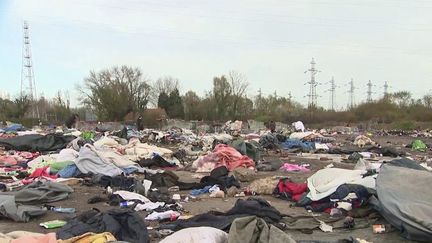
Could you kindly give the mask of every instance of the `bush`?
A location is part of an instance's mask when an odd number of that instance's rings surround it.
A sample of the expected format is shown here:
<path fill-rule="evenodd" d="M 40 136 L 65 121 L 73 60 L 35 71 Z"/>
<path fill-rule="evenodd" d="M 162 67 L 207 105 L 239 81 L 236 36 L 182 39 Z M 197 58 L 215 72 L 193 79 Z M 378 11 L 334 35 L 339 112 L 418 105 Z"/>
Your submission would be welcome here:
<path fill-rule="evenodd" d="M 394 129 L 401 130 L 412 130 L 416 129 L 416 123 L 413 121 L 399 121 L 401 122 L 396 122 L 392 124 L 392 128 Z"/>

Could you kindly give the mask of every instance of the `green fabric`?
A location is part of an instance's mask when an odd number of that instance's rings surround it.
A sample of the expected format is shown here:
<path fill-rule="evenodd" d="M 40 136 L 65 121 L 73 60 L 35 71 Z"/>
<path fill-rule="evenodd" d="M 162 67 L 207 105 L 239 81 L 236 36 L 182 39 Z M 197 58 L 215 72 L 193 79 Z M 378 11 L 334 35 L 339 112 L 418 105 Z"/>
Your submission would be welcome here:
<path fill-rule="evenodd" d="M 246 155 L 252 159 L 253 161 L 258 162 L 260 159 L 261 153 L 260 155 L 259 147 L 255 144 L 254 146 L 253 142 L 246 142 L 242 139 L 235 139 L 228 144 L 229 145 L 233 147 L 242 154 L 245 155 Z"/>
<path fill-rule="evenodd" d="M 412 149 L 418 151 L 425 152 L 427 148 L 427 145 L 422 142 L 422 141 L 418 139 L 416 140 L 412 143 Z"/>
<path fill-rule="evenodd" d="M 54 162 L 49 164 L 50 170 L 50 172 L 55 173 L 56 173 L 64 168 L 69 165 L 75 163 L 72 161 L 64 161 L 62 162 Z"/>
<path fill-rule="evenodd" d="M 262 219 L 255 216 L 250 216 L 248 217 L 238 218 L 234 220 L 230 228 L 229 235 L 228 243 L 235 243 L 239 242 L 250 243 L 295 243 L 295 241 L 287 234 L 273 225 L 269 225 Z"/>
<path fill-rule="evenodd" d="M 94 138 L 95 134 L 93 132 L 89 131 L 85 131 L 81 133 L 81 137 L 86 140 L 90 140 Z"/>

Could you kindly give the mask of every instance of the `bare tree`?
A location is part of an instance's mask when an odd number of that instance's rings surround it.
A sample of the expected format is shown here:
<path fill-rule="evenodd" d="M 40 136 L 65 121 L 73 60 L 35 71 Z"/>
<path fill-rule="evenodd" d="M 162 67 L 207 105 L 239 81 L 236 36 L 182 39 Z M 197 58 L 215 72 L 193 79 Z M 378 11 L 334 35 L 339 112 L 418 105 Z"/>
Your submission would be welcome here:
<path fill-rule="evenodd" d="M 428 108 L 428 109 L 432 109 L 432 95 L 430 94 L 426 94 L 428 95 L 424 95 L 422 99 L 423 99 L 424 106 Z"/>
<path fill-rule="evenodd" d="M 126 66 L 122 66 L 104 70 L 97 73 L 91 70 L 89 77 L 84 79 L 84 85 L 78 88 L 82 96 L 81 100 L 83 104 L 88 105 L 94 109 L 98 115 L 99 119 L 112 120 L 118 121 L 123 119 L 125 115 L 131 112 L 137 112 L 143 110 L 147 105 L 150 93 L 150 87 L 148 84 L 149 80 L 144 77 L 139 69 Z"/>
<path fill-rule="evenodd" d="M 152 94 L 150 98 L 153 105 L 156 106 L 158 105 L 158 101 L 159 97 L 162 93 L 164 93 L 168 95 L 175 90 L 179 90 L 179 80 L 170 76 L 166 76 L 158 79 L 152 86 Z"/>
<path fill-rule="evenodd" d="M 231 97 L 232 95 L 231 101 L 232 103 L 231 110 L 230 114 L 233 119 L 236 119 L 237 117 L 240 102 L 246 97 L 246 92 L 248 88 L 249 84 L 245 75 L 236 71 L 231 70 L 233 71 L 229 71 L 228 77 L 228 81 L 231 87 Z"/>

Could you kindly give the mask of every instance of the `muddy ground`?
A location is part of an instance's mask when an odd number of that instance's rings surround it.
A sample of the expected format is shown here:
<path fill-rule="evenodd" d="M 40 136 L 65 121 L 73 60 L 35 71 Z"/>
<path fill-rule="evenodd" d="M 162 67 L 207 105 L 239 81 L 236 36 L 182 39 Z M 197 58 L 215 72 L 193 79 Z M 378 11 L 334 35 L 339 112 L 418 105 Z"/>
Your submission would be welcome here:
<path fill-rule="evenodd" d="M 284 154 L 281 158 L 281 154 L 270 153 L 268 156 L 273 157 L 279 157 L 284 161 L 292 163 L 309 163 L 311 171 L 308 173 L 297 173 L 277 171 L 275 172 L 258 172 L 257 178 L 262 178 L 275 175 L 282 175 L 290 177 L 294 182 L 303 182 L 311 175 L 331 163 L 336 167 L 341 168 L 351 168 L 355 165 L 341 162 L 336 162 L 348 156 L 342 156 L 336 159 L 325 154 L 320 155 L 296 154 Z M 364 239 L 370 242 L 412 242 L 401 237 L 397 231 L 381 234 L 373 234 L 371 226 L 362 229 L 350 230 L 335 230 L 331 233 L 326 233 L 316 230 L 309 234 L 291 230 L 287 232 L 296 240 L 318 240 L 331 242 L 337 240 L 351 237 Z M 88 186 L 74 185 L 74 191 L 67 200 L 51 203 L 51 205 L 66 207 L 72 207 L 76 209 L 76 215 L 92 208 L 97 208 L 103 211 L 113 207 L 105 203 L 87 204 L 87 200 L 96 195 L 104 196 L 104 189 L 96 186 Z M 39 223 L 56 219 L 65 219 L 75 216 L 67 214 L 61 214 L 53 212 L 48 212 L 47 214 L 39 218 L 34 219 L 27 223 L 17 223 L 7 219 L 0 219 L 0 232 L 4 233 L 17 230 L 23 230 L 43 233 L 54 232 L 57 230 L 48 230 L 39 226 Z M 225 211 L 231 208 L 234 204 L 237 198 L 211 198 L 207 196 L 203 196 L 200 201 L 190 201 L 186 203 L 182 203 L 184 209 L 194 215 L 210 211 L 210 210 Z M 420 160 L 426 157 L 432 158 L 432 152 L 413 152 L 409 149 L 403 148 L 403 146 L 411 142 L 414 138 L 410 137 L 403 137 L 387 136 L 385 137 L 374 137 L 373 140 L 383 145 L 387 144 L 399 147 L 410 154 L 414 158 Z M 282 213 L 301 215 L 304 214 L 309 214 L 305 209 L 297 207 L 290 207 L 290 202 L 275 198 L 271 196 L 261 196 Z M 186 171 L 175 171 L 182 181 L 190 182 L 199 180 L 192 177 L 194 173 Z M 154 230 L 148 230 L 153 242 L 157 242 L 160 240 Z M 337 136 L 337 142 L 345 142 L 349 136 Z M 432 144 L 432 139 L 421 138 L 425 143 Z M 181 191 L 180 195 L 188 195 L 189 191 Z M 144 217 L 148 214 L 144 212 L 139 212 L 140 216 Z M 386 223 L 384 219 L 380 219 L 377 223 Z M 327 156 L 328 160 L 320 159 Z M 242 186 L 247 185 L 242 182 Z"/>

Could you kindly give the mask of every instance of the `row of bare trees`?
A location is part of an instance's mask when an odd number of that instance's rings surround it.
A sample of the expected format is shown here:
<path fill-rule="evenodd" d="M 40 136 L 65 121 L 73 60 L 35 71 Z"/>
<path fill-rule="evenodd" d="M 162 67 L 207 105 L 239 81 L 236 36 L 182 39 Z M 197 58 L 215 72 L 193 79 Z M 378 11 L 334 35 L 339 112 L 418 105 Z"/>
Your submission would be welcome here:
<path fill-rule="evenodd" d="M 390 121 L 398 119 L 429 120 L 428 114 L 432 112 L 432 95 L 427 95 L 420 99 L 413 99 L 411 94 L 406 91 L 402 91 L 390 94 L 380 100 L 362 104 L 347 111 L 340 112 L 328 111 L 322 108 L 314 108 L 314 116 L 311 116 L 312 112 L 290 98 L 275 95 L 247 97 L 249 82 L 244 74 L 232 70 L 225 75 L 213 77 L 213 87 L 202 96 L 191 90 L 180 94 L 180 80 L 169 76 L 160 78 L 153 82 L 142 74 L 139 68 L 123 66 L 90 73 L 88 77 L 84 79 L 84 84 L 79 87 L 82 95 L 82 103 L 93 108 L 100 120 L 122 120 L 128 112 L 139 112 L 151 105 L 165 109 L 169 117 L 190 120 L 225 121 L 229 119 L 255 119 L 265 121 L 273 120 L 289 122 L 299 119 L 312 121 L 330 120 L 352 122 L 371 119 Z"/>

